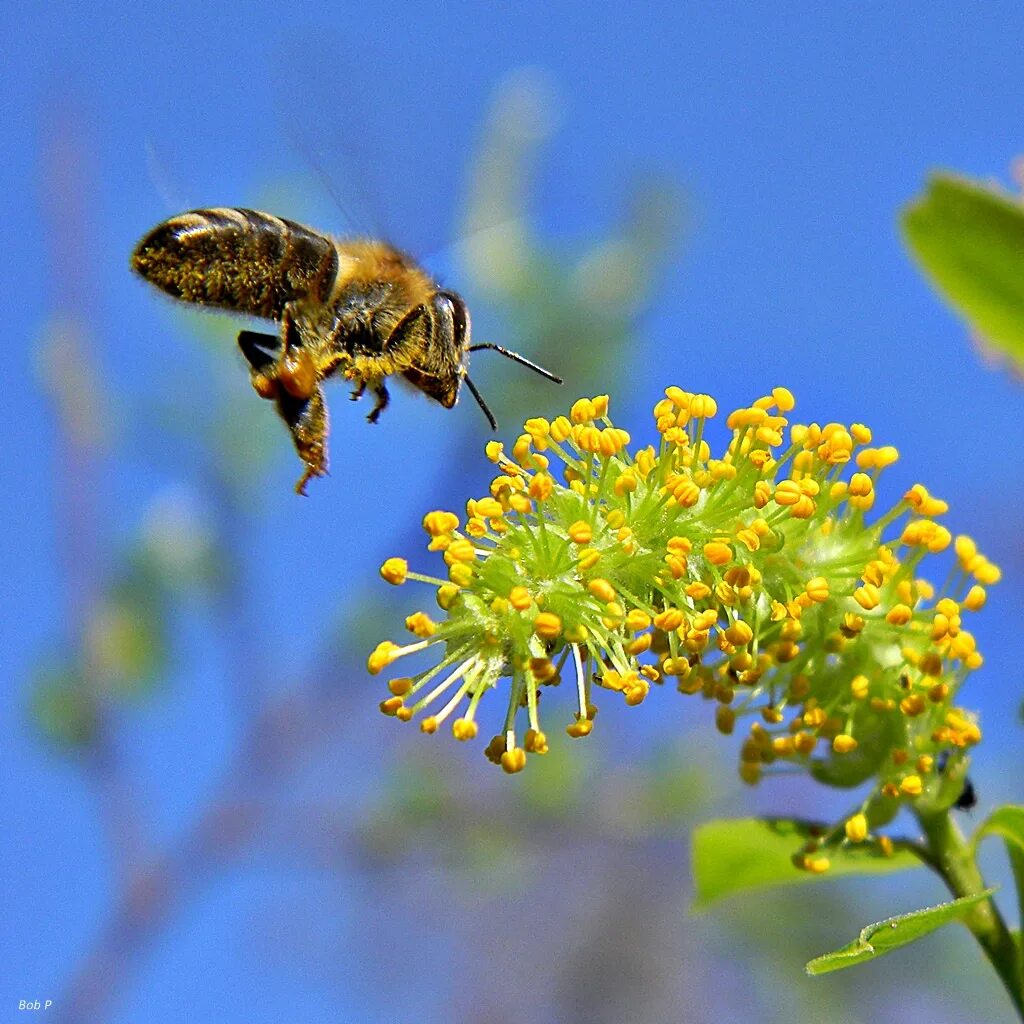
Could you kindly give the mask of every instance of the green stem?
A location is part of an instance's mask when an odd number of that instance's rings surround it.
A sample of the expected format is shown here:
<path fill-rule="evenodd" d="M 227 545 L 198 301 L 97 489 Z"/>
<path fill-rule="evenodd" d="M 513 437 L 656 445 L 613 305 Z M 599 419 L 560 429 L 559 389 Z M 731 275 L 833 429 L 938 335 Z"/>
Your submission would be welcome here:
<path fill-rule="evenodd" d="M 965 839 L 948 810 L 934 811 L 918 808 L 916 815 L 925 833 L 927 862 L 943 880 L 956 898 L 978 894 L 987 888 L 974 857 L 972 846 Z M 964 920 L 1001 980 L 1020 1018 L 1024 1021 L 1024 980 L 1018 946 L 991 897 L 977 904 Z"/>

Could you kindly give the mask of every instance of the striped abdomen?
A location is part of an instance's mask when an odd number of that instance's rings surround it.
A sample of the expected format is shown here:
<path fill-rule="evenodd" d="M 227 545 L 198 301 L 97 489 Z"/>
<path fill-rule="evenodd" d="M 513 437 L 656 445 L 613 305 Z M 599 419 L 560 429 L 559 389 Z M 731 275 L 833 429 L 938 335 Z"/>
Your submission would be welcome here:
<path fill-rule="evenodd" d="M 338 252 L 331 239 L 304 226 L 264 213 L 245 209 L 219 208 L 185 212 L 158 225 L 137 245 L 131 260 L 133 270 L 169 294 L 184 301 L 219 307 L 279 321 L 286 303 L 304 298 L 323 303 L 330 295 L 338 270 Z"/>

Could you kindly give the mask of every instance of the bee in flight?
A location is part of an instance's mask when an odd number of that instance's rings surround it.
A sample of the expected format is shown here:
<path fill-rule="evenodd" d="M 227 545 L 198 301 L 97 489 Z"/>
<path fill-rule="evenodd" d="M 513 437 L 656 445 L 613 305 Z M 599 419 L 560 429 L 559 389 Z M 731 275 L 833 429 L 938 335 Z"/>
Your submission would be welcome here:
<path fill-rule="evenodd" d="M 560 384 L 561 379 L 526 359 L 495 344 L 471 344 L 470 317 L 464 301 L 456 293 L 444 290 L 405 253 L 379 240 L 337 240 L 302 225 L 263 212 L 232 208 L 211 208 L 182 213 L 156 226 L 135 248 L 130 265 L 142 277 L 177 299 L 274 321 L 279 326 L 275 335 L 241 330 L 237 343 L 249 364 L 252 385 L 260 396 L 274 402 L 306 467 L 295 488 L 302 494 L 309 479 L 327 473 L 328 415 L 321 384 L 336 373 L 354 383 L 353 400 L 371 390 L 376 400 L 367 420 L 375 423 L 390 400 L 384 379 L 397 374 L 448 409 L 454 406 L 464 381 L 495 431 L 496 420 L 467 374 L 468 353 L 490 348 Z"/>

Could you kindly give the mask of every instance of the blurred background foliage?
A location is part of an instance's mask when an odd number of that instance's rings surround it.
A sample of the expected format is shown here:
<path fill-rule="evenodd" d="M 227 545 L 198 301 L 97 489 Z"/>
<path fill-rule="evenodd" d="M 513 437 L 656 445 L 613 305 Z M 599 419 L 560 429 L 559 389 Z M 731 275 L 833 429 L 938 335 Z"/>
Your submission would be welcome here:
<path fill-rule="evenodd" d="M 175 953 L 184 934 L 224 934 L 209 923 L 228 902 L 244 921 L 236 940 L 261 978 L 273 973 L 289 1006 L 326 991 L 326 1019 L 510 1022 L 528 1018 L 562 1024 L 637 1021 L 806 1020 L 907 1022 L 1010 1019 L 966 936 L 943 936 L 858 972 L 812 983 L 800 973 L 806 959 L 848 937 L 849 923 L 876 920 L 892 912 L 893 891 L 866 879 L 755 894 L 694 918 L 689 911 L 687 851 L 691 827 L 711 816 L 813 809 L 816 796 L 807 786 L 740 794 L 730 749 L 669 703 L 657 718 L 602 711 L 602 729 L 582 744 L 561 743 L 513 782 L 487 765 L 478 751 L 402 729 L 376 712 L 379 690 L 365 674 L 365 653 L 411 610 L 403 593 L 382 586 L 373 569 L 387 554 L 415 555 L 422 547 L 421 514 L 483 492 L 488 477 L 480 418 L 467 402 L 422 426 L 396 403 L 375 439 L 373 477 L 357 456 L 364 415 L 335 416 L 333 473 L 303 506 L 288 491 L 298 467 L 283 428 L 252 394 L 234 346 L 237 322 L 164 306 L 176 338 L 156 364 L 121 363 L 121 334 L 88 273 L 96 183 L 90 176 L 88 120 L 71 105 L 51 118 L 42 171 L 52 309 L 35 348 L 36 380 L 49 402 L 54 434 L 53 531 L 63 609 L 19 694 L 36 735 L 89 789 L 94 801 L 65 827 L 104 843 L 112 870 L 62 948 L 51 1019 L 79 1022 L 174 1019 L 182 1003 L 201 1007 L 212 981 Z M 666 354 L 648 344 L 659 315 L 677 320 L 677 307 L 659 311 L 665 276 L 685 249 L 688 200 L 656 169 L 598 201 L 620 212 L 570 240 L 553 236 L 537 209 L 549 188 L 574 195 L 572 183 L 536 175 L 559 124 L 558 100 L 545 80 L 520 72 L 500 84 L 472 154 L 459 205 L 460 243 L 439 261 L 470 302 L 479 340 L 502 340 L 571 380 L 562 390 L 495 358 L 473 370 L 509 439 L 525 416 L 561 412 L 577 396 L 612 390 L 619 408 L 647 408 L 661 387 L 719 358 L 727 368 L 764 358 L 741 330 L 709 351 L 701 338 Z M 287 177 L 229 199 L 317 224 L 330 222 L 306 181 Z M 848 358 L 840 330 L 828 372 L 808 371 L 828 392 Z M 941 896 L 938 887 L 915 879 L 899 893 L 913 907 Z M 166 1008 L 153 1005 L 153 992 L 174 990 Z M 335 410 L 347 401 L 343 387 L 328 395 Z"/>

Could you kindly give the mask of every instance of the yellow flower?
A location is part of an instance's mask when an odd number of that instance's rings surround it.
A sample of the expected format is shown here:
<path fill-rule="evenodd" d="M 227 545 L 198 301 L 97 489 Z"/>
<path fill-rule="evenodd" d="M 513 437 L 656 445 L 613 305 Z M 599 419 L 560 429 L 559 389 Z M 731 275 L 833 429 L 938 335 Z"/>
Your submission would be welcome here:
<path fill-rule="evenodd" d="M 718 731 L 733 734 L 744 717 L 753 722 L 740 750 L 739 777 L 754 785 L 780 764 L 809 767 L 820 781 L 846 787 L 873 779 L 873 794 L 896 800 L 928 799 L 924 782 L 943 756 L 966 749 L 982 739 L 977 722 L 953 703 L 965 676 L 983 660 L 961 617 L 981 609 L 1000 571 L 964 536 L 955 537 L 938 520 L 947 506 L 917 483 L 890 510 L 874 513 L 884 496 L 883 471 L 899 457 L 894 447 L 870 447 L 872 432 L 863 423 L 792 424 L 793 394 L 779 387 L 726 417 L 724 442 L 715 450 L 711 436 L 717 405 L 712 397 L 671 386 L 652 410 L 659 443 L 631 450 L 631 435 L 610 421 L 608 396 L 579 399 L 565 417 L 529 419 L 510 452 L 490 441 L 485 453 L 499 471 L 487 495 L 466 501 L 466 526 L 452 512 L 432 511 L 423 520 L 431 552 L 441 552 L 450 581 L 410 572 L 404 558 L 387 559 L 380 574 L 392 584 L 408 579 L 433 584 L 444 618 L 436 623 L 420 611 L 405 621 L 420 642 L 401 647 L 386 640 L 369 656 L 368 670 L 375 675 L 407 655 L 428 651 L 430 666 L 392 681 L 381 710 L 403 722 L 418 717 L 429 734 L 447 723 L 459 741 L 476 738 L 478 705 L 504 690 L 505 710 L 486 757 L 511 773 L 558 741 L 540 727 L 540 692 L 548 686 L 572 695 L 564 732 L 582 739 L 595 728 L 597 690 L 635 707 L 659 687 L 712 701 Z M 955 550 L 955 570 L 940 591 L 925 578 L 928 564 L 950 546 Z M 867 838 L 867 818 L 857 813 L 836 829 L 852 843 Z M 828 858 L 807 852 L 805 869 L 822 870 Z M 880 746 L 898 735 L 902 760 Z M 557 700 L 544 700 L 545 716 L 557 712 Z M 911 751 L 918 773 L 905 775 Z"/>

